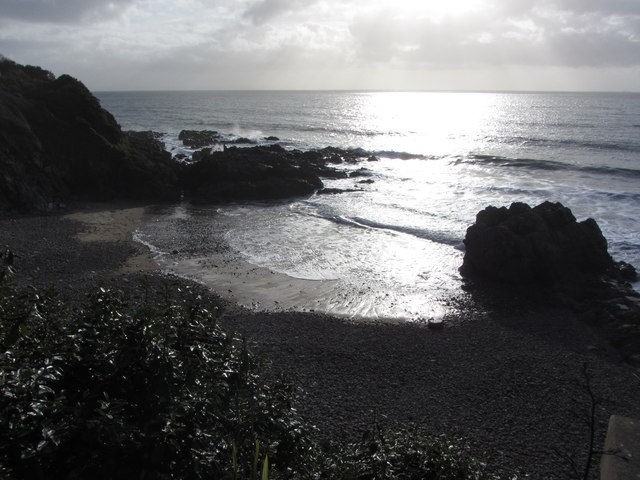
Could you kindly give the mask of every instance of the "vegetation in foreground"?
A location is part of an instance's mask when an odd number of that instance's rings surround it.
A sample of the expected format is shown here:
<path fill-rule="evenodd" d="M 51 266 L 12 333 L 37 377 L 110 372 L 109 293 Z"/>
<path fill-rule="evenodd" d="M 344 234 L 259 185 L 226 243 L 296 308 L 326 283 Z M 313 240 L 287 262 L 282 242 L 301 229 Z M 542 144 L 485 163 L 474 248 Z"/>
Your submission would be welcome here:
<path fill-rule="evenodd" d="M 20 290 L 9 286 L 12 258 L 9 251 L 3 253 L 4 266 L 0 274 L 0 477 L 8 479 L 28 478 L 251 479 L 487 479 L 483 466 L 469 456 L 463 443 L 441 437 L 430 439 L 406 432 L 389 432 L 376 427 L 357 444 L 316 445 L 309 435 L 311 429 L 303 424 L 292 407 L 296 389 L 282 381 L 261 376 L 259 366 L 242 341 L 222 330 L 216 321 L 220 307 L 210 298 L 203 298 L 186 286 L 178 290 L 151 293 L 142 284 L 133 296 L 103 288 L 90 295 L 81 307 L 62 300 L 54 291 Z"/>

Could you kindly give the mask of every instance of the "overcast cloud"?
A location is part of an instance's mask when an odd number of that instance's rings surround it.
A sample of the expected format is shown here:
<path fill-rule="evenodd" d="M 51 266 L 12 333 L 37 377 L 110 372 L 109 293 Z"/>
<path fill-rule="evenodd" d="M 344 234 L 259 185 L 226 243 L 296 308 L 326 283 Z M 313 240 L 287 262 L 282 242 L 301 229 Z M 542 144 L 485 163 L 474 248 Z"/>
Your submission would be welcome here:
<path fill-rule="evenodd" d="M 136 0 L 0 0 L 0 16 L 4 19 L 14 19 L 37 22 L 58 23 L 73 23 L 85 19 L 102 20 L 121 14 L 124 8 L 134 3 Z"/>
<path fill-rule="evenodd" d="M 167 0 L 0 0 L 0 53 L 21 63 L 37 64 L 58 74 L 71 73 L 95 90 L 124 89 L 396 89 L 545 90 L 640 90 L 640 0 L 398 0 L 392 3 L 381 0 Z"/>

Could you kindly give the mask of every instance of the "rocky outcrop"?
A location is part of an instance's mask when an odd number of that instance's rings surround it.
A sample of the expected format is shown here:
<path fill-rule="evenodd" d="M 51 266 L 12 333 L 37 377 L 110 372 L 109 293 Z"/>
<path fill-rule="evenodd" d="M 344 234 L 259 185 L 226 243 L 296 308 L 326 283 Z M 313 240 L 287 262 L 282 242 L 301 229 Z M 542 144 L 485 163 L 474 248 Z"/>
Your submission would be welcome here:
<path fill-rule="evenodd" d="M 33 209 L 46 210 L 53 204 L 79 199 L 102 200 L 117 198 L 173 199 L 179 195 L 176 165 L 153 136 L 144 134 L 126 135 L 111 114 L 101 108 L 99 102 L 81 82 L 67 75 L 56 78 L 49 72 L 37 67 L 19 65 L 9 60 L 0 59 L 0 176 L 0 209 Z"/>
<path fill-rule="evenodd" d="M 243 144 L 247 145 L 256 143 L 255 141 L 245 137 L 240 137 L 232 140 L 224 141 L 221 143 L 231 144 L 235 144 L 239 145 Z"/>
<path fill-rule="evenodd" d="M 186 195 L 195 201 L 212 203 L 245 200 L 259 200 L 280 199 L 308 195 L 323 187 L 321 177 L 336 177 L 344 174 L 325 165 L 326 160 L 320 152 L 288 151 L 277 145 L 246 148 L 231 147 L 221 151 L 204 150 L 199 153 L 197 162 L 184 167 L 184 186 Z"/>
<path fill-rule="evenodd" d="M 568 280 L 579 281 L 603 274 L 615 265 L 607 250 L 607 242 L 597 224 L 592 218 L 578 223 L 571 211 L 559 203 L 545 202 L 533 208 L 523 203 L 514 203 L 508 208 L 488 207 L 477 214 L 476 223 L 468 228 L 465 239 L 465 255 L 461 273 L 466 277 L 484 278 L 514 284 Z"/>
<path fill-rule="evenodd" d="M 333 147 L 307 151 L 288 150 L 277 144 L 247 148 L 225 147 L 222 151 L 205 148 L 194 153 L 190 164 L 184 165 L 183 169 L 184 189 L 185 195 L 193 201 L 210 203 L 236 201 L 281 199 L 309 195 L 315 192 L 326 194 L 361 190 L 347 189 L 323 189 L 322 179 L 342 179 L 372 175 L 370 171 L 364 168 L 349 172 L 335 166 L 343 163 L 354 164 L 366 160 L 368 156 L 366 152 L 358 150 L 345 150 Z M 374 182 L 368 179 L 366 183 Z"/>
<path fill-rule="evenodd" d="M 179 133 L 178 137 L 186 147 L 197 149 L 201 149 L 213 145 L 221 140 L 221 136 L 217 131 L 207 130 L 202 130 L 198 131 L 194 130 L 183 130 Z"/>
<path fill-rule="evenodd" d="M 476 223 L 468 228 L 465 240 L 465 257 L 460 271 L 465 278 L 474 280 L 476 297 L 493 305 L 508 305 L 512 295 L 522 301 L 558 306 L 571 309 L 586 323 L 597 329 L 621 354 L 624 359 L 633 365 L 640 366 L 640 295 L 628 282 L 638 280 L 634 267 L 623 262 L 614 262 L 607 250 L 607 242 L 594 219 L 577 222 L 571 211 L 559 203 L 545 202 L 533 208 L 523 203 L 514 203 L 508 208 L 487 207 L 476 215 Z"/>
<path fill-rule="evenodd" d="M 245 137 L 240 137 L 229 140 L 228 135 L 221 135 L 219 132 L 210 130 L 183 130 L 179 133 L 178 137 L 186 147 L 197 149 L 201 149 L 220 144 L 228 144 L 247 145 L 256 143 L 256 141 Z M 275 137 L 268 137 L 267 140 L 273 138 L 277 138 Z"/>
<path fill-rule="evenodd" d="M 166 151 L 164 143 L 158 139 L 162 136 L 155 132 L 149 132 L 127 131 L 126 136 L 129 147 L 128 154 L 129 161 L 123 174 L 127 179 L 129 185 L 123 194 L 129 198 L 142 199 L 172 200 L 180 198 L 180 171 L 178 166 L 172 158 L 170 153 Z"/>
<path fill-rule="evenodd" d="M 318 189 L 317 194 L 322 195 L 335 195 L 344 193 L 348 193 L 361 192 L 364 190 L 360 189 L 355 189 L 349 188 L 345 189 L 335 188 L 323 188 L 319 190 Z"/>

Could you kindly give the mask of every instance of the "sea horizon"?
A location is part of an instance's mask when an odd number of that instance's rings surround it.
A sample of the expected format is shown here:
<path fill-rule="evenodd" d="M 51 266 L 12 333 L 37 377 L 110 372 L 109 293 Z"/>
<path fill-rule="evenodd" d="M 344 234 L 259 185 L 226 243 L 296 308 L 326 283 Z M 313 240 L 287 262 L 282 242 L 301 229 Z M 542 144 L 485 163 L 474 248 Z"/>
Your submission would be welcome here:
<path fill-rule="evenodd" d="M 102 93 L 171 93 L 194 92 L 228 92 L 232 93 L 253 92 L 308 93 L 321 93 L 325 92 L 330 93 L 476 93 L 499 94 L 640 94 L 640 90 L 501 90 L 463 89 L 459 90 L 453 89 L 426 89 L 422 90 L 406 89 L 219 89 L 213 88 L 211 89 L 116 89 L 111 90 L 99 89 L 91 90 L 92 93 L 98 95 Z"/>

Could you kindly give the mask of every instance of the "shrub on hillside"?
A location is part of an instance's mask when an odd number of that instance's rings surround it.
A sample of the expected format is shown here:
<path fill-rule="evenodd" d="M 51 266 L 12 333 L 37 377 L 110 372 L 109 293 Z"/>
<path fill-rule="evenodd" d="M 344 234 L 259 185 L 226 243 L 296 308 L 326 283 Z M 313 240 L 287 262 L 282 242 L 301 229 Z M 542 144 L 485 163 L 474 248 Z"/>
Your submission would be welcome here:
<path fill-rule="evenodd" d="M 478 480 L 486 478 L 483 465 L 472 459 L 461 441 L 424 437 L 415 432 L 391 432 L 376 427 L 356 443 L 334 443 L 320 447 L 309 439 L 308 432 L 291 407 L 295 392 L 290 384 L 261 377 L 255 360 L 241 341 L 222 330 L 216 322 L 218 306 L 210 296 L 200 296 L 189 286 L 164 285 L 164 289 L 143 284 L 126 294 L 103 288 L 90 295 L 81 306 L 62 301 L 54 291 L 15 290 L 6 281 L 12 273 L 12 255 L 6 251 L 0 281 L 0 479 L 42 478 L 143 479 L 308 479 L 349 480 L 421 479 Z"/>
<path fill-rule="evenodd" d="M 260 462 L 267 453 L 275 475 L 288 476 L 297 470 L 295 462 L 306 448 L 301 429 L 290 407 L 291 391 L 285 384 L 266 385 L 259 379 L 253 358 L 243 344 L 216 325 L 214 310 L 203 299 L 186 294 L 158 306 L 145 305 L 132 310 L 120 293 L 102 289 L 90 297 L 82 309 L 66 307 L 52 292 L 13 293 L 0 301 L 1 374 L 3 391 L 0 401 L 0 454 L 1 476 L 9 478 L 201 478 L 246 478 L 253 467 L 257 439 Z"/>

